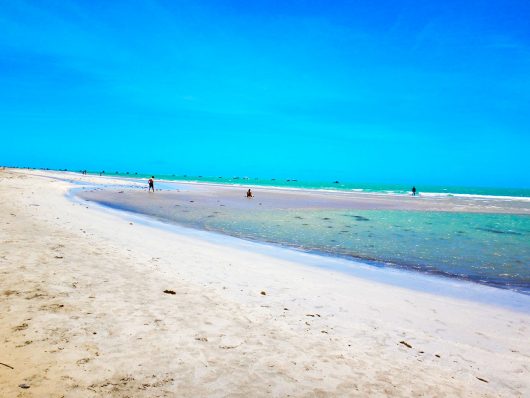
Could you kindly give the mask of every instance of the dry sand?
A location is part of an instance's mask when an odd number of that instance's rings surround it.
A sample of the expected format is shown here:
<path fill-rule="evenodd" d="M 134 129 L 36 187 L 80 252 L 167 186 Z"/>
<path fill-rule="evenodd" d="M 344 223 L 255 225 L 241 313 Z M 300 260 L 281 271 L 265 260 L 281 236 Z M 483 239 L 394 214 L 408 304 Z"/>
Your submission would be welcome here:
<path fill-rule="evenodd" d="M 142 224 L 117 213 L 103 211 L 95 205 L 72 202 L 64 196 L 73 183 L 51 177 L 90 181 L 121 182 L 97 177 L 7 169 L 0 172 L 0 397 L 161 397 L 360 396 L 480 396 L 517 397 L 530 396 L 530 314 L 504 308 L 414 291 L 366 280 L 188 236 Z"/>

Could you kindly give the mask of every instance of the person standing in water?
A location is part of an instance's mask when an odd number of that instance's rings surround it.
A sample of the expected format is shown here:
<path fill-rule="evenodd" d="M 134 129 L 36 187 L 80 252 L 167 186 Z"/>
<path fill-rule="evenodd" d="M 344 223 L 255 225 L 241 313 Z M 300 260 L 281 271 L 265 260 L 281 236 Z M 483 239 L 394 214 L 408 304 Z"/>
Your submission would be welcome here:
<path fill-rule="evenodd" d="M 148 191 L 149 193 L 152 189 L 153 192 L 155 192 L 154 185 L 154 178 L 156 177 L 152 176 L 148 181 L 148 186 L 149 186 Z"/>
<path fill-rule="evenodd" d="M 415 196 L 416 196 L 416 193 L 417 191 L 415 186 L 413 186 L 412 189 L 412 195 Z"/>

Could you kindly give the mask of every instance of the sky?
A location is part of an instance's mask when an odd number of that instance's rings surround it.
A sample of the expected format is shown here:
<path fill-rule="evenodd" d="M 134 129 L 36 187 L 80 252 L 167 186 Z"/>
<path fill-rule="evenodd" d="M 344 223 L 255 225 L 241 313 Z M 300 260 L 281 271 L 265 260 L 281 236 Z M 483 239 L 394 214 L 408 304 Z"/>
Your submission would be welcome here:
<path fill-rule="evenodd" d="M 135 1 L 0 0 L 0 165 L 36 167 L 252 177 L 448 185 L 530 187 L 530 2 L 525 0 L 411 1 L 400 0 L 266 1 L 139 0 Z"/>

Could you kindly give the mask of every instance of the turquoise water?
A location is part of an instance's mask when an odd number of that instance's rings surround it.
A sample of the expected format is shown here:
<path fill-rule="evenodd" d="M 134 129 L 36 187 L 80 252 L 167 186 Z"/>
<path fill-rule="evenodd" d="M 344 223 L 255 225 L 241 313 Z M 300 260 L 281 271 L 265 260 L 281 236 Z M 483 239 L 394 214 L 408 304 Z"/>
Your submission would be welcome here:
<path fill-rule="evenodd" d="M 268 178 L 247 177 L 207 176 L 198 176 L 171 174 L 162 175 L 156 175 L 157 180 L 174 180 L 194 182 L 205 182 L 225 184 L 232 184 L 281 187 L 305 189 L 315 189 L 338 190 L 344 191 L 357 190 L 367 192 L 373 192 L 403 194 L 410 193 L 411 185 L 399 184 L 382 184 L 355 182 L 336 181 L 315 181 L 292 179 Z M 417 188 L 420 194 L 467 195 L 505 196 L 512 197 L 530 197 L 530 188 L 504 188 L 482 187 L 447 186 L 425 185 L 427 186 L 417 185 Z M 152 175 L 130 172 L 112 172 L 106 171 L 103 175 L 112 176 L 142 178 L 148 178 Z M 91 172 L 91 174 L 99 174 L 99 172 Z"/>
<path fill-rule="evenodd" d="M 265 212 L 258 217 L 248 214 L 235 217 L 220 217 L 216 220 L 203 220 L 204 227 L 237 236 L 287 245 L 299 249 L 368 260 L 392 266 L 462 278 L 498 286 L 527 290 L 530 286 L 530 217 L 514 215 L 397 211 L 304 211 Z"/>
<path fill-rule="evenodd" d="M 145 214 L 164 221 L 199 229 L 218 232 L 237 237 L 295 248 L 304 251 L 363 260 L 375 265 L 411 269 L 423 272 L 463 279 L 498 287 L 507 288 L 530 294 L 530 215 L 439 212 L 430 211 L 319 209 L 252 208 L 232 207 L 221 200 L 210 202 L 199 200 L 179 199 L 183 193 L 171 193 L 149 196 L 143 192 L 127 191 L 117 194 L 102 191 L 84 192 L 81 197 L 112 207 Z"/>

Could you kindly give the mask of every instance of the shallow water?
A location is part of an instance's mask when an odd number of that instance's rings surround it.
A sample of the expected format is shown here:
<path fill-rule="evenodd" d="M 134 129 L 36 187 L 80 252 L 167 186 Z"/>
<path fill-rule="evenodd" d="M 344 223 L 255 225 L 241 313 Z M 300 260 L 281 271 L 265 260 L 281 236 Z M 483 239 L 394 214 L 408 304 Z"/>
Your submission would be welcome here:
<path fill-rule="evenodd" d="M 112 207 L 149 215 L 161 220 L 200 229 L 219 232 L 241 238 L 272 243 L 295 248 L 300 250 L 365 260 L 375 265 L 412 269 L 424 272 L 460 278 L 498 287 L 508 288 L 530 294 L 530 216 L 526 215 L 428 211 L 330 209 L 302 208 L 280 208 L 273 205 L 263 206 L 256 201 L 248 201 L 237 198 L 235 202 L 221 196 L 210 199 L 194 196 L 194 192 L 147 196 L 142 192 L 131 191 L 120 194 L 110 191 L 83 192 L 81 197 Z"/>

